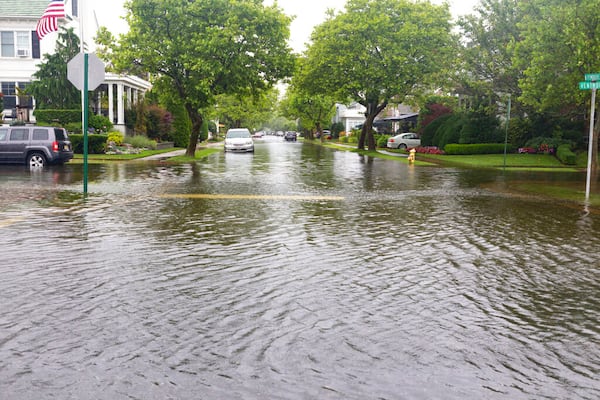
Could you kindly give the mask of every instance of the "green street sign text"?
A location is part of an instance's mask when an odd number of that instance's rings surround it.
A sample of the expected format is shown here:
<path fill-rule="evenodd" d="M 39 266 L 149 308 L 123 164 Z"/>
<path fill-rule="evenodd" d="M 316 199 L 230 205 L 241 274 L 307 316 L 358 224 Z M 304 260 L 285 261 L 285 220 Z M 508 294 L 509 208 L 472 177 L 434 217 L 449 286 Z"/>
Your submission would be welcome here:
<path fill-rule="evenodd" d="M 579 89 L 581 90 L 600 89 L 600 81 L 581 81 L 583 82 L 579 82 Z"/>
<path fill-rule="evenodd" d="M 589 74 L 585 74 L 585 81 L 600 81 L 600 73 L 591 73 Z"/>

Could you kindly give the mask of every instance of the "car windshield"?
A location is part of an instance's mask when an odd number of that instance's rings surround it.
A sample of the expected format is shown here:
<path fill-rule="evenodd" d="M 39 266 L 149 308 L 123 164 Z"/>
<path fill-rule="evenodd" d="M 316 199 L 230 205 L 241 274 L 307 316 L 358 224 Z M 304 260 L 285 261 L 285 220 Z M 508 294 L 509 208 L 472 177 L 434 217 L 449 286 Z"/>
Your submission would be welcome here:
<path fill-rule="evenodd" d="M 232 131 L 229 131 L 226 136 L 226 137 L 230 139 L 233 138 L 249 138 L 251 137 L 249 131 L 245 130 L 236 130 Z"/>

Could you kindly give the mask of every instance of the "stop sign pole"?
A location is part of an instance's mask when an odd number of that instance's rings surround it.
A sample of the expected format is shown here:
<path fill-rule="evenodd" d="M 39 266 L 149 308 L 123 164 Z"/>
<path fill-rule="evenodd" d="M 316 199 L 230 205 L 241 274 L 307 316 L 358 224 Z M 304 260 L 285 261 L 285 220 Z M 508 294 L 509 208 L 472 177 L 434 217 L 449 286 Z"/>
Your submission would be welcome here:
<path fill-rule="evenodd" d="M 83 185 L 84 195 L 87 195 L 88 171 L 88 110 L 89 104 L 88 91 L 96 89 L 105 79 L 105 69 L 104 64 L 95 54 L 79 53 L 67 63 L 67 76 L 69 80 L 77 89 L 81 90 L 82 96 L 82 119 L 84 162 L 84 180 Z"/>

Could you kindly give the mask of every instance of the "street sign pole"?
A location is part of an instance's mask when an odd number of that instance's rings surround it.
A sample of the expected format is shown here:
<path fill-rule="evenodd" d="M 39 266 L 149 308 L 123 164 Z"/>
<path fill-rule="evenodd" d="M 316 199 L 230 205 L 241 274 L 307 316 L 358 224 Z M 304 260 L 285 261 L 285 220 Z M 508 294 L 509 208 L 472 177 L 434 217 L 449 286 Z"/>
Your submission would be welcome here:
<path fill-rule="evenodd" d="M 594 127 L 595 111 L 596 93 L 597 89 L 593 87 L 592 92 L 591 105 L 590 122 L 589 133 L 588 156 L 587 170 L 586 187 L 586 191 L 585 198 L 587 204 L 589 201 L 591 182 L 592 159 L 593 145 L 593 133 Z"/>
<path fill-rule="evenodd" d="M 82 122 L 83 134 L 83 192 L 84 196 L 87 196 L 88 184 L 88 105 L 89 101 L 88 92 L 88 61 L 89 57 L 88 53 L 84 53 L 84 74 L 82 94 L 83 102 L 82 118 L 83 120 Z"/>

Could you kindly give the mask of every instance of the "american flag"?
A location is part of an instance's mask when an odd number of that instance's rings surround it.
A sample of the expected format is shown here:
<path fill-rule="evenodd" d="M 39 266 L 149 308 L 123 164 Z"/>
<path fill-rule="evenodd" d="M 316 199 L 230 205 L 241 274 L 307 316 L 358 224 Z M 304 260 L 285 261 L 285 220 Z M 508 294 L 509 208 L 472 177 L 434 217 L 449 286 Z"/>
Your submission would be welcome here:
<path fill-rule="evenodd" d="M 38 22 L 36 29 L 38 37 L 41 39 L 49 33 L 53 32 L 58 30 L 58 18 L 65 17 L 64 0 L 50 0 L 49 4 Z"/>

